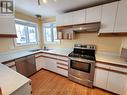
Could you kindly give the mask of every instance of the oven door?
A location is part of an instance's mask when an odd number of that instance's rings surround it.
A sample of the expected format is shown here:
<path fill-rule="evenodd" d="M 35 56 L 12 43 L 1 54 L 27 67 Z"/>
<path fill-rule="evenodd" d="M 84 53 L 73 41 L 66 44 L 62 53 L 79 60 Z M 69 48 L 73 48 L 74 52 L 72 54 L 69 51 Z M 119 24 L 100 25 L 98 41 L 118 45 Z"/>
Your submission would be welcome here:
<path fill-rule="evenodd" d="M 70 68 L 75 70 L 87 73 L 90 73 L 91 68 L 91 64 L 89 63 L 77 61 L 71 60 L 70 64 Z"/>
<path fill-rule="evenodd" d="M 82 60 L 78 59 L 74 59 L 72 58 L 70 59 L 69 68 L 69 72 L 68 70 L 69 76 L 73 76 L 81 79 L 85 79 L 84 78 L 89 80 L 93 80 L 94 76 L 95 68 L 95 62 L 94 61 L 90 61 L 83 59 L 84 60 L 80 59 Z"/>

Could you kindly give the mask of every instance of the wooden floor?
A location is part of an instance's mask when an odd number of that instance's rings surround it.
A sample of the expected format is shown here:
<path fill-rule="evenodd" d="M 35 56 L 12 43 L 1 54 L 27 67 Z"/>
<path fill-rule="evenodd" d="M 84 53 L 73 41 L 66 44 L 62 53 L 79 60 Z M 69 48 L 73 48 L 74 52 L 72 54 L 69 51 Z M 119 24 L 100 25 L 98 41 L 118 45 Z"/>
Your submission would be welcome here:
<path fill-rule="evenodd" d="M 34 75 L 29 78 L 33 81 L 32 82 L 33 95 L 113 95 L 113 94 L 106 92 L 102 90 L 96 88 L 92 89 L 86 87 L 73 82 L 64 77 L 48 71 L 42 70 L 40 71 Z"/>

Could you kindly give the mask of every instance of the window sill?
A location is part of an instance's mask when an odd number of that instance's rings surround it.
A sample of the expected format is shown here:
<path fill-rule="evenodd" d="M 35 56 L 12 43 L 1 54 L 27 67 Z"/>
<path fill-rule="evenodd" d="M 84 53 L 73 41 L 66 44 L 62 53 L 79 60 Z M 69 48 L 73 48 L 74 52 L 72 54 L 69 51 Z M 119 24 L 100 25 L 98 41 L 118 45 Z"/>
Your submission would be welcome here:
<path fill-rule="evenodd" d="M 15 44 L 15 47 L 19 47 L 32 45 L 38 45 L 38 43 L 30 43 L 28 44 Z"/>

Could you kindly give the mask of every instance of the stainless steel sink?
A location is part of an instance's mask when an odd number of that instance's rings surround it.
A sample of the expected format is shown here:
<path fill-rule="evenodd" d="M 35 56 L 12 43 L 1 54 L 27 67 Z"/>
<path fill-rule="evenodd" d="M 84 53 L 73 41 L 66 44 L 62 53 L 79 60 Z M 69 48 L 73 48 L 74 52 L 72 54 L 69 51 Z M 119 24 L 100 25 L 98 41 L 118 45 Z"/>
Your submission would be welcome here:
<path fill-rule="evenodd" d="M 40 50 L 42 49 L 32 49 L 34 50 L 29 50 L 29 52 L 35 52 Z"/>
<path fill-rule="evenodd" d="M 29 52 L 36 52 L 41 50 L 46 51 L 52 50 L 50 49 L 32 49 L 34 50 L 29 50 Z"/>

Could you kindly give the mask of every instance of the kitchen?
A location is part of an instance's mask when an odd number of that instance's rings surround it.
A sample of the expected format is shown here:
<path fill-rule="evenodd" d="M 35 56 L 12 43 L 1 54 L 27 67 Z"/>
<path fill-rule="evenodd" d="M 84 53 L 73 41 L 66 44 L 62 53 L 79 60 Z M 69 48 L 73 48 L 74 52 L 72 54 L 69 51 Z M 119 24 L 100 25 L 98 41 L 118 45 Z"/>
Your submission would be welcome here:
<path fill-rule="evenodd" d="M 56 95 L 60 94 L 61 95 L 65 94 L 70 95 L 127 95 L 127 41 L 127 27 L 126 29 L 127 23 L 126 18 L 127 0 L 95 0 L 91 1 L 87 0 L 75 0 L 75 2 L 71 0 L 22 0 L 1 0 L 0 23 L 0 44 L 1 42 L 0 51 L 0 91 L 0 95 Z M 7 7 L 8 3 L 14 5 L 10 7 Z M 6 11 L 5 8 L 10 8 Z"/>

